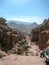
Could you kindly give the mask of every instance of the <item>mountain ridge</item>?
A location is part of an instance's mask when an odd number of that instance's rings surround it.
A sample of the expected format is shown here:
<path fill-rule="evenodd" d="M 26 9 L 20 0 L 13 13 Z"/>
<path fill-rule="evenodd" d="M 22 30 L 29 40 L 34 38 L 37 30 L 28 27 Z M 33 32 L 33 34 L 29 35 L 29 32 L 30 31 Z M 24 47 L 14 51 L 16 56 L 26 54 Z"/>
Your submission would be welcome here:
<path fill-rule="evenodd" d="M 6 24 L 11 28 L 15 29 L 19 29 L 17 30 L 23 32 L 30 34 L 31 30 L 39 25 L 35 22 L 31 23 L 30 23 L 18 21 L 10 21 Z"/>

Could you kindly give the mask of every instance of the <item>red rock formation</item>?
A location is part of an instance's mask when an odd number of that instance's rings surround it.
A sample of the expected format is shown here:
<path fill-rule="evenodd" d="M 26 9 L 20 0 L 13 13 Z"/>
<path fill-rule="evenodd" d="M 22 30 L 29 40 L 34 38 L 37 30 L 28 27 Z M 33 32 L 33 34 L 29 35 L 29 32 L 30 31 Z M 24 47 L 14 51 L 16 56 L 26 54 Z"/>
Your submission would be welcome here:
<path fill-rule="evenodd" d="M 42 49 L 47 48 L 45 47 L 49 46 L 48 42 L 49 36 L 49 31 L 42 31 L 39 35 L 38 42 L 39 40 L 38 44 L 39 42 L 39 48 Z"/>
<path fill-rule="evenodd" d="M 14 29 L 9 28 L 6 24 L 5 26 L 6 23 L 5 22 L 6 20 L 2 18 L 0 18 L 0 48 L 3 52 L 4 51 L 8 54 L 17 54 L 15 53 L 20 54 L 22 54 L 26 51 L 28 47 L 26 41 L 25 36 L 22 35 L 21 32 L 18 31 Z"/>
<path fill-rule="evenodd" d="M 44 22 L 37 27 L 31 31 L 31 41 L 36 42 L 37 41 L 39 45 L 39 48 L 42 49 L 43 49 L 49 45 L 47 42 L 49 38 L 49 19 L 45 20 L 44 21 Z"/>

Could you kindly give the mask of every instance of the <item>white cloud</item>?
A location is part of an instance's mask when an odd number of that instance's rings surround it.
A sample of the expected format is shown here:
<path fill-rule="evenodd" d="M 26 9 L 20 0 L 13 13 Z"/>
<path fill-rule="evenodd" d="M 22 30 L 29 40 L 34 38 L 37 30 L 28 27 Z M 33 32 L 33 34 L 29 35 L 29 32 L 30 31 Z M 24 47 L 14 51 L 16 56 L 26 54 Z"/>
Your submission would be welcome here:
<path fill-rule="evenodd" d="M 34 22 L 38 22 L 36 23 L 41 24 L 45 18 L 46 17 L 39 17 L 33 16 L 27 17 L 29 16 L 25 16 L 21 17 L 18 17 L 14 18 L 14 17 L 10 19 L 7 20 L 13 20 L 25 22 L 32 22 L 33 23 Z"/>

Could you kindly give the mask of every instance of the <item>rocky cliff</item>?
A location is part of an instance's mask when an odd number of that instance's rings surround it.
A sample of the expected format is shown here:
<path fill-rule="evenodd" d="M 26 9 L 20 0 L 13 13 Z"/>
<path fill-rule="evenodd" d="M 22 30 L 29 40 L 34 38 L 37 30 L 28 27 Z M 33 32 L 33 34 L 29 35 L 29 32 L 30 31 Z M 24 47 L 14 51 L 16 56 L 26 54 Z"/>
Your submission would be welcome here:
<path fill-rule="evenodd" d="M 31 41 L 34 42 L 38 42 L 39 47 L 41 50 L 47 47 L 48 46 L 47 43 L 49 39 L 49 19 L 45 19 L 44 22 L 37 27 L 31 31 L 31 35 L 30 38 L 31 36 Z"/>
<path fill-rule="evenodd" d="M 22 35 L 21 32 L 18 31 L 14 29 L 9 28 L 6 23 L 6 20 L 4 18 L 0 18 L 1 19 L 0 22 L 0 50 L 1 50 L 8 54 L 20 54 L 18 55 L 23 54 L 25 54 L 28 48 L 27 43 L 25 38 L 26 37 Z M 5 24 L 6 24 L 6 25 L 5 26 Z"/>

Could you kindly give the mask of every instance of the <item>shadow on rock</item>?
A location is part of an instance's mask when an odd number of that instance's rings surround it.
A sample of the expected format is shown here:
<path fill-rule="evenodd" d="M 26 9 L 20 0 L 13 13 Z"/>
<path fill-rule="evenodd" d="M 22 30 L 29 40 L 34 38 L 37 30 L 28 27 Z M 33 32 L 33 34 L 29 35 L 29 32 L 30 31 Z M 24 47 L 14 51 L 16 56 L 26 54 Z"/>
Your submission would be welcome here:
<path fill-rule="evenodd" d="M 46 61 L 46 65 L 49 65 L 49 62 Z"/>

